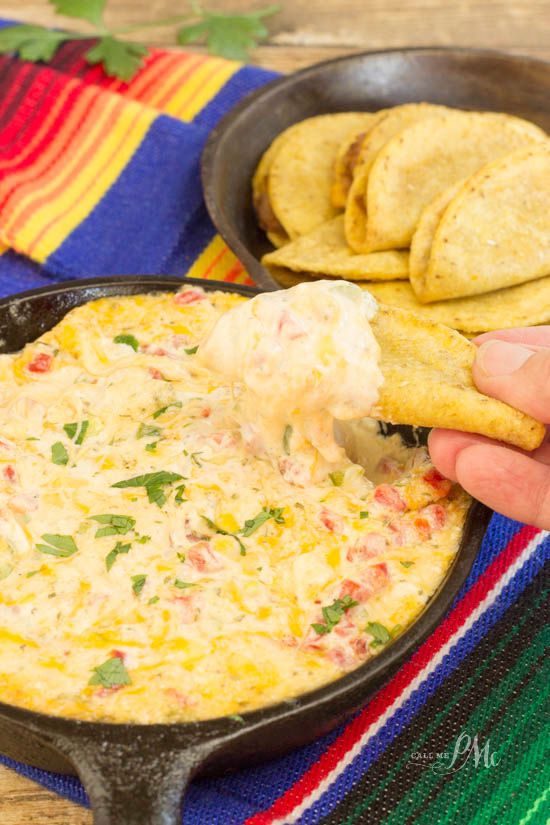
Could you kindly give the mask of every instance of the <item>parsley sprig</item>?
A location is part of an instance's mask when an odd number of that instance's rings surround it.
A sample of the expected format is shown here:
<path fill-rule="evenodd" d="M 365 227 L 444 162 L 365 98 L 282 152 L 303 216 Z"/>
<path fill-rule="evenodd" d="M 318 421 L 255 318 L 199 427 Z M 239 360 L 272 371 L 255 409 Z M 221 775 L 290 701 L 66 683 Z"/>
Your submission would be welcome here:
<path fill-rule="evenodd" d="M 264 508 L 252 519 L 246 520 L 241 532 L 244 537 L 249 537 L 261 526 L 268 520 L 273 519 L 276 523 L 281 524 L 285 523 L 282 513 L 283 513 L 283 508 Z"/>
<path fill-rule="evenodd" d="M 131 684 L 131 680 L 123 661 L 119 656 L 113 656 L 101 665 L 93 668 L 94 674 L 87 683 L 91 686 L 101 686 L 107 688 L 115 688 Z"/>
<path fill-rule="evenodd" d="M 163 471 L 158 471 L 133 477 L 129 479 L 123 480 L 112 485 L 115 488 L 123 488 L 144 487 L 150 502 L 162 507 L 167 499 L 165 488 L 171 485 L 175 482 L 184 479 L 181 475 L 173 472 Z"/>
<path fill-rule="evenodd" d="M 332 604 L 322 608 L 322 614 L 324 619 L 324 623 L 313 623 L 311 628 L 319 635 L 324 635 L 330 633 L 333 629 L 341 620 L 347 611 L 359 603 L 352 599 L 348 594 L 339 599 L 335 599 Z"/>
<path fill-rule="evenodd" d="M 133 517 L 113 514 L 100 514 L 102 515 L 90 516 L 92 520 L 104 525 L 96 531 L 95 538 L 99 538 L 114 535 L 123 535 L 133 529 L 136 522 Z"/>
<path fill-rule="evenodd" d="M 104 21 L 104 12 L 107 0 L 48 0 L 57 13 L 87 22 L 93 29 L 87 33 L 53 30 L 36 24 L 19 24 L 0 29 L 0 53 L 15 52 L 23 59 L 33 62 L 51 60 L 64 42 L 71 40 L 90 41 L 90 48 L 84 53 L 84 59 L 91 65 L 102 64 L 107 75 L 129 82 L 142 66 L 148 49 L 141 43 L 120 39 L 120 35 L 125 35 L 145 28 L 172 25 L 179 26 L 176 37 L 179 44 L 204 43 L 210 53 L 231 59 L 246 60 L 251 49 L 267 37 L 268 32 L 263 19 L 276 13 L 280 7 L 272 5 L 265 8 L 245 13 L 227 13 L 208 11 L 192 0 L 189 13 L 159 20 L 148 21 L 118 28 L 109 28 Z"/>

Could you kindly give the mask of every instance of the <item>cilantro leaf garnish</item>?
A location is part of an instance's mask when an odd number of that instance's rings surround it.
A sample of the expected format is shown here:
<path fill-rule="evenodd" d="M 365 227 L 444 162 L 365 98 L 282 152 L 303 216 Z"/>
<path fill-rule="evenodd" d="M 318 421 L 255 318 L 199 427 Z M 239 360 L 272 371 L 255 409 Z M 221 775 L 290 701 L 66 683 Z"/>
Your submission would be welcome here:
<path fill-rule="evenodd" d="M 216 533 L 234 538 L 238 543 L 241 555 L 246 555 L 246 547 L 237 534 L 226 531 L 209 518 L 202 516 L 203 519 L 210 528 L 212 530 Z"/>
<path fill-rule="evenodd" d="M 174 500 L 176 504 L 180 504 L 187 500 L 183 498 L 183 495 L 185 491 L 185 484 L 180 484 L 176 489 Z"/>
<path fill-rule="evenodd" d="M 58 557 L 65 558 L 70 557 L 79 550 L 74 540 L 71 535 L 51 534 L 43 534 L 42 539 L 48 544 L 36 544 L 36 549 L 40 552 Z"/>
<path fill-rule="evenodd" d="M 387 628 L 383 625 L 377 622 L 369 622 L 366 627 L 367 632 L 373 636 L 373 640 L 369 645 L 374 648 L 385 644 L 390 641 L 391 635 Z"/>
<path fill-rule="evenodd" d="M 342 486 L 344 479 L 345 475 L 344 471 L 334 471 L 329 473 L 329 477 L 333 485 L 338 487 Z"/>
<path fill-rule="evenodd" d="M 240 532 L 245 537 L 249 537 L 261 526 L 270 519 L 272 519 L 279 524 L 284 524 L 283 512 L 283 508 L 264 508 L 252 519 L 246 520 L 244 526 Z"/>
<path fill-rule="evenodd" d="M 93 25 L 100 27 L 103 25 L 103 11 L 107 0 L 50 0 L 58 14 L 86 20 Z"/>
<path fill-rule="evenodd" d="M 290 455 L 290 442 L 292 435 L 293 431 L 293 427 L 290 425 L 286 425 L 284 430 L 283 437 L 283 448 L 286 455 Z"/>
<path fill-rule="evenodd" d="M 162 430 L 157 426 L 141 423 L 138 429 L 137 434 L 138 439 L 146 437 L 153 437 L 162 435 Z"/>
<path fill-rule="evenodd" d="M 166 471 L 156 471 L 117 482 L 111 486 L 115 488 L 125 488 L 144 487 L 150 502 L 156 504 L 160 507 L 165 503 L 167 499 L 164 488 L 183 478 L 180 474 Z"/>
<path fill-rule="evenodd" d="M 404 568 L 408 568 L 414 565 L 414 561 L 406 560 L 402 560 L 404 561 L 400 561 L 400 563 Z"/>
<path fill-rule="evenodd" d="M 176 578 L 174 581 L 174 586 L 180 589 L 187 589 L 196 586 L 195 583 L 192 583 L 186 582 Z"/>
<path fill-rule="evenodd" d="M 196 346 L 188 348 L 185 348 L 184 350 L 186 354 L 191 355 L 196 354 L 196 353 L 198 350 L 198 345 L 196 345 Z"/>
<path fill-rule="evenodd" d="M 60 45 L 71 37 L 70 33 L 50 30 L 38 25 L 22 24 L 20 25 L 8 26 L 0 29 L 0 53 L 15 52 L 23 59 L 34 62 L 41 61 L 49 61 L 54 55 Z"/>
<path fill-rule="evenodd" d="M 74 439 L 76 445 L 81 445 L 83 442 L 89 427 L 89 420 L 84 420 L 81 422 L 74 422 L 63 425 L 63 428 L 65 432 L 72 441 Z"/>
<path fill-rule="evenodd" d="M 183 26 L 178 33 L 178 44 L 183 45 L 206 41 L 209 51 L 229 59 L 240 60 L 246 60 L 251 49 L 255 47 L 258 41 L 265 39 L 268 35 L 268 31 L 261 18 L 275 14 L 278 10 L 279 6 L 270 6 L 265 9 L 241 14 L 235 14 L 216 12 L 208 12 L 201 10 L 200 19 L 195 23 Z"/>
<path fill-rule="evenodd" d="M 147 605 L 151 605 L 156 604 L 159 600 L 159 596 L 155 595 L 148 600 Z"/>
<path fill-rule="evenodd" d="M 313 623 L 311 626 L 318 635 L 324 635 L 330 633 L 343 617 L 347 611 L 359 603 L 352 599 L 348 594 L 339 599 L 335 599 L 332 604 L 322 608 L 322 613 L 325 623 Z"/>
<path fill-rule="evenodd" d="M 140 595 L 143 589 L 147 579 L 147 574 L 139 574 L 131 577 L 132 583 L 132 589 L 136 596 Z"/>
<path fill-rule="evenodd" d="M 118 541 L 114 547 L 107 555 L 105 559 L 106 566 L 107 572 L 111 569 L 118 556 L 122 554 L 127 554 L 131 548 L 131 543 L 123 543 Z"/>
<path fill-rule="evenodd" d="M 129 516 L 110 514 L 102 514 L 100 515 L 89 517 L 95 521 L 106 526 L 98 529 L 95 534 L 95 538 L 99 538 L 112 535 L 123 535 L 130 531 L 135 525 L 135 519 Z"/>
<path fill-rule="evenodd" d="M 143 63 L 143 58 L 148 52 L 148 48 L 144 45 L 139 43 L 123 41 L 111 36 L 104 36 L 85 53 L 85 60 L 92 65 L 102 63 L 105 73 L 110 76 L 119 78 L 125 81 L 130 81 Z M 131 343 L 128 341 L 120 341 L 120 343 Z M 131 345 L 137 352 L 137 346 Z M 132 338 L 137 343 L 136 339 L 132 336 L 126 336 Z"/>
<path fill-rule="evenodd" d="M 182 408 L 182 401 L 174 401 L 158 409 L 152 414 L 152 419 L 156 419 L 166 412 L 169 408 Z"/>
<path fill-rule="evenodd" d="M 54 464 L 61 465 L 67 465 L 69 460 L 69 456 L 67 451 L 64 445 L 60 442 L 55 442 L 51 447 L 51 459 Z"/>
<path fill-rule="evenodd" d="M 113 688 L 132 684 L 131 680 L 123 661 L 119 656 L 113 656 L 101 665 L 93 668 L 94 674 L 90 679 L 88 683 L 89 686 L 99 685 L 106 688 Z"/>
<path fill-rule="evenodd" d="M 139 348 L 139 343 L 135 336 L 131 334 L 119 334 L 113 338 L 113 342 L 119 344 L 124 344 L 130 346 L 133 350 L 137 352 Z"/>
<path fill-rule="evenodd" d="M 359 518 L 362 519 L 368 518 L 369 516 L 369 512 L 367 511 L 361 511 L 359 514 Z"/>

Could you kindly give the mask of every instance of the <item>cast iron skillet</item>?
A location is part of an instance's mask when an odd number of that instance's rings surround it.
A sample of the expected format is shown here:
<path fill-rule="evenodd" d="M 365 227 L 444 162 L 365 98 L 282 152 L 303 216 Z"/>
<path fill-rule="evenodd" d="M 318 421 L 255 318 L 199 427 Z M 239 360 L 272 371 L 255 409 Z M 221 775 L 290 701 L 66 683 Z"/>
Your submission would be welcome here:
<path fill-rule="evenodd" d="M 244 723 L 227 717 L 195 723 L 140 725 L 85 722 L 46 715 L 0 703 L 0 751 L 15 759 L 56 772 L 78 774 L 90 797 L 96 825 L 174 825 L 179 822 L 182 796 L 188 781 L 199 772 L 221 773 L 276 756 L 314 740 L 354 713 L 397 669 L 400 664 L 439 623 L 467 575 L 480 546 L 491 512 L 479 503 L 474 503 L 469 512 L 459 553 L 445 581 L 415 624 L 378 656 L 337 681 L 292 700 L 244 714 Z M 181 278 L 134 277 L 96 278 L 42 288 L 0 301 L 0 332 L 5 352 L 18 350 L 56 324 L 71 308 L 100 297 L 175 290 L 181 286 Z M 220 289 L 252 296 L 257 290 L 216 282 L 188 280 L 209 290 Z M 403 428 L 404 437 L 411 437 L 412 428 Z"/>
<path fill-rule="evenodd" d="M 418 48 L 362 53 L 323 62 L 271 83 L 245 99 L 230 112 L 211 133 L 203 155 L 202 178 L 207 208 L 218 231 L 257 283 L 266 289 L 280 288 L 258 260 L 271 248 L 253 213 L 251 195 L 251 179 L 260 157 L 278 133 L 294 123 L 315 115 L 349 110 L 370 111 L 408 102 L 425 101 L 466 109 L 480 109 L 506 112 L 527 118 L 550 130 L 550 63 L 525 57 L 490 51 L 454 48 Z"/>

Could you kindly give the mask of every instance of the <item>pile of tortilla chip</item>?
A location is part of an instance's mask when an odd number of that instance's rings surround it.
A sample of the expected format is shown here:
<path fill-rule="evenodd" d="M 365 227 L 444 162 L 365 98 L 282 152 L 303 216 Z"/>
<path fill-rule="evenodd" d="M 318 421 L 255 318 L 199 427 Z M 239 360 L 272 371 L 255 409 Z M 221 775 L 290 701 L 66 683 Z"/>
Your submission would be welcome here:
<path fill-rule="evenodd" d="M 406 309 L 432 321 L 446 324 L 468 335 L 501 328 L 550 322 L 550 139 L 538 126 L 524 119 L 502 113 L 462 111 L 428 103 L 411 103 L 375 112 L 351 112 L 323 115 L 299 122 L 280 134 L 261 158 L 253 180 L 253 199 L 258 220 L 275 248 L 261 260 L 281 286 L 290 286 L 308 279 L 331 277 L 349 279 L 365 286 L 382 303 Z"/>

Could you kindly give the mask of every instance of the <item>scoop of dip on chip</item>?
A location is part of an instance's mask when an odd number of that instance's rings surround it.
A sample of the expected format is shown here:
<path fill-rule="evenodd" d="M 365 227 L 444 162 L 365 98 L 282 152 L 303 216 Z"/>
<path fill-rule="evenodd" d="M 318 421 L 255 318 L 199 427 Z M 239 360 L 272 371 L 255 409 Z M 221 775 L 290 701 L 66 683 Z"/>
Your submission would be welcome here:
<path fill-rule="evenodd" d="M 200 359 L 204 365 L 222 374 L 237 385 L 236 408 L 245 440 L 255 453 L 266 454 L 275 460 L 286 479 L 302 485 L 328 471 L 327 464 L 342 461 L 343 452 L 334 439 L 334 419 L 344 421 L 366 417 L 376 402 L 383 379 L 379 365 L 380 348 L 369 324 L 378 309 L 376 301 L 369 293 L 350 283 L 325 281 L 301 284 L 289 290 L 261 294 L 229 311 L 221 317 L 200 349 Z"/>

